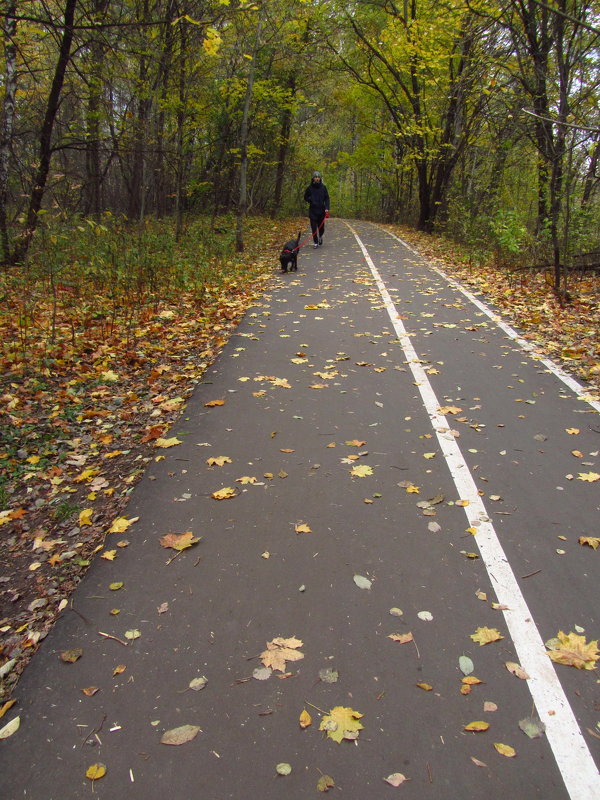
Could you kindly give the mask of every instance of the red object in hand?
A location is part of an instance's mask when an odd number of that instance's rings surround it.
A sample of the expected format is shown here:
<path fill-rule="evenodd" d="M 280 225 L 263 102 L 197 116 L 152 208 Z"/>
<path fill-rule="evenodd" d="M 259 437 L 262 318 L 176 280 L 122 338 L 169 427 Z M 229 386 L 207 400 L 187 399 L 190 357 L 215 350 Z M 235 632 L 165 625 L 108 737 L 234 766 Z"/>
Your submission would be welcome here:
<path fill-rule="evenodd" d="M 326 210 L 325 213 L 325 218 L 329 218 L 329 210 Z"/>

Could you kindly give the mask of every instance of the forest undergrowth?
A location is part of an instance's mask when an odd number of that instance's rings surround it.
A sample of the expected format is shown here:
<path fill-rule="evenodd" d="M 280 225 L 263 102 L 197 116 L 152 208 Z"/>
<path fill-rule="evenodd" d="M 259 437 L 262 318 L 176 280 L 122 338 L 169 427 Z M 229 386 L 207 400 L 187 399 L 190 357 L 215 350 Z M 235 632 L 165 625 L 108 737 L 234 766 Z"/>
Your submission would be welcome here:
<path fill-rule="evenodd" d="M 245 253 L 234 253 L 234 226 L 232 219 L 190 222 L 180 242 L 164 223 L 150 223 L 134 231 L 109 217 L 102 223 L 82 221 L 67 230 L 49 228 L 39 236 L 28 268 L 0 273 L 0 653 L 0 717 L 8 708 L 9 698 L 24 667 L 63 609 L 93 557 L 110 558 L 110 551 L 101 552 L 107 532 L 122 532 L 118 547 L 127 547 L 127 519 L 121 515 L 131 492 L 148 464 L 172 444 L 167 431 L 184 409 L 193 389 L 276 271 L 279 248 L 299 221 L 248 220 Z M 483 295 L 544 353 L 558 360 L 597 393 L 600 386 L 600 278 L 592 275 L 572 281 L 572 302 L 562 307 L 543 275 L 511 274 L 491 262 L 477 263 L 471 253 L 449 241 L 395 226 L 390 228 L 448 274 Z"/>

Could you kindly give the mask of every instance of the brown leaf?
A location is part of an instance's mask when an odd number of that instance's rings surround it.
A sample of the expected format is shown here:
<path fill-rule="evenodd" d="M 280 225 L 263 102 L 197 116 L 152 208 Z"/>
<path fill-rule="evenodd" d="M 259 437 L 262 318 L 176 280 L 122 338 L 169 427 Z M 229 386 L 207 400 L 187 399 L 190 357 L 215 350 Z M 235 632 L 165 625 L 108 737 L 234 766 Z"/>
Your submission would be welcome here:
<path fill-rule="evenodd" d="M 267 642 L 267 650 L 263 651 L 260 657 L 262 662 L 265 666 L 282 673 L 286 671 L 286 661 L 296 661 L 304 658 L 304 654 L 297 649 L 303 645 L 302 641 L 293 637 L 286 639 L 277 636 L 274 640 Z"/>
<path fill-rule="evenodd" d="M 201 540 L 199 538 L 195 537 L 191 531 L 189 531 L 181 534 L 169 533 L 159 539 L 161 546 L 167 548 L 171 548 L 178 551 L 181 551 L 190 547 Z"/>
<path fill-rule="evenodd" d="M 75 663 L 83 654 L 83 649 L 79 648 L 75 648 L 62 652 L 60 655 L 61 660 L 66 663 Z"/>

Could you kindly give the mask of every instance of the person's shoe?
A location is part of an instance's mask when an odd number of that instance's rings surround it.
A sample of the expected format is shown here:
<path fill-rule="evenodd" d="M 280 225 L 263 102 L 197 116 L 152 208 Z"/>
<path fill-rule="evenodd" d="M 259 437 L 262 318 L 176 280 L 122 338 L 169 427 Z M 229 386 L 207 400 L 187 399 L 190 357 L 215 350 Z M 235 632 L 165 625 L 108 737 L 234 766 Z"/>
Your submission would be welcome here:
<path fill-rule="evenodd" d="M 318 248 L 319 244 L 315 242 L 313 245 L 314 248 Z"/>

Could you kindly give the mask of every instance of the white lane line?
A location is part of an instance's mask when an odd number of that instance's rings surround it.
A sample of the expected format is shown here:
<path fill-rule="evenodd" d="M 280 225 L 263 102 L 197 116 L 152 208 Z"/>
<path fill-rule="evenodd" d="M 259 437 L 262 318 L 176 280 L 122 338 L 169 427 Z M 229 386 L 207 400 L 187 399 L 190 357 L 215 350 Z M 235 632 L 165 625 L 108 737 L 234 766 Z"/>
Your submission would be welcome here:
<path fill-rule="evenodd" d="M 499 603 L 507 606 L 509 610 L 502 612 L 521 665 L 530 677 L 527 683 L 540 718 L 545 725 L 547 737 L 571 800 L 589 800 L 600 797 L 600 775 L 550 660 L 546 653 L 544 644 L 487 512 L 472 475 L 456 441 L 450 432 L 451 428 L 446 417 L 439 412 L 440 404 L 385 285 L 365 246 L 352 226 L 346 223 L 354 235 L 374 278 L 402 347 L 436 434 L 460 498 L 468 502 L 464 510 L 470 527 L 476 527 L 478 532 L 474 538 Z"/>
<path fill-rule="evenodd" d="M 502 330 L 523 349 L 527 351 L 536 361 L 542 364 L 574 392 L 580 400 L 585 401 L 597 411 L 600 412 L 600 404 L 590 394 L 590 390 L 586 388 L 549 358 L 540 356 L 533 344 L 521 336 L 497 314 L 457 281 L 447 275 L 444 271 L 432 264 L 427 263 L 427 268 L 431 269 L 437 273 L 455 289 L 459 291 L 473 304 L 487 316 Z M 381 229 L 404 246 L 412 253 L 424 261 L 422 256 L 401 238 L 385 229 Z"/>

